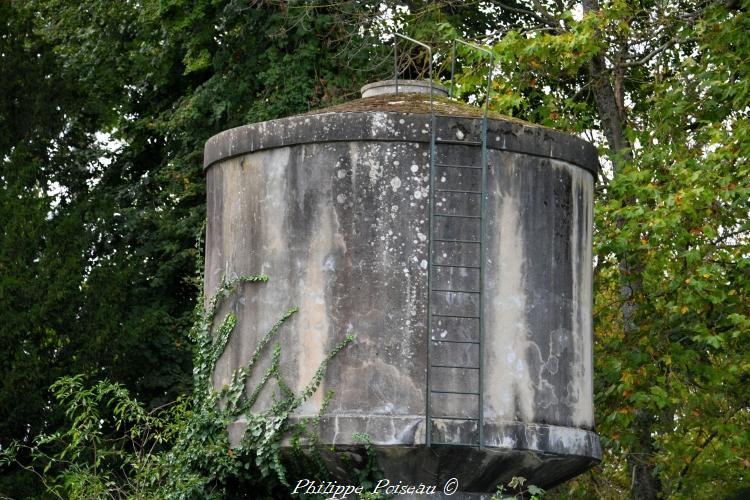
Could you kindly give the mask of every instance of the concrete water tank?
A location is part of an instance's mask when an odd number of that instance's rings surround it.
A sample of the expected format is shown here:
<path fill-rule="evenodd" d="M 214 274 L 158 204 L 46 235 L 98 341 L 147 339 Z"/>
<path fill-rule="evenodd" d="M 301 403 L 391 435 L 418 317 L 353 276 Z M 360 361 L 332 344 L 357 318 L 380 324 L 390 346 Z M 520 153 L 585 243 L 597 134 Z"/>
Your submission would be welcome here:
<path fill-rule="evenodd" d="M 320 443 L 343 450 L 360 448 L 355 433 L 368 434 L 386 477 L 395 483 L 441 485 L 454 476 L 463 492 L 493 491 L 497 483 L 518 475 L 546 488 L 584 471 L 602 457 L 594 427 L 592 373 L 592 193 L 598 164 L 596 148 L 583 140 L 546 128 L 491 115 L 487 129 L 486 206 L 482 210 L 482 118 L 479 110 L 448 100 L 443 89 L 435 86 L 435 187 L 430 193 L 431 129 L 430 100 L 425 82 L 401 82 L 399 95 L 391 83 L 377 83 L 359 100 L 318 112 L 234 128 L 212 137 L 205 146 L 207 193 L 206 292 L 210 296 L 223 276 L 267 273 L 269 284 L 247 288 L 229 304 L 239 316 L 236 330 L 214 373 L 218 388 L 251 356 L 259 339 L 290 305 L 301 309 L 282 331 L 282 371 L 295 390 L 302 389 L 328 353 L 351 332 L 357 337 L 328 367 L 321 389 L 298 410 L 297 419 L 317 415 L 327 389 L 334 395 L 321 420 Z M 267 406 L 274 396 L 270 387 L 258 404 Z M 230 428 L 235 440 L 244 427 L 240 420 Z"/>

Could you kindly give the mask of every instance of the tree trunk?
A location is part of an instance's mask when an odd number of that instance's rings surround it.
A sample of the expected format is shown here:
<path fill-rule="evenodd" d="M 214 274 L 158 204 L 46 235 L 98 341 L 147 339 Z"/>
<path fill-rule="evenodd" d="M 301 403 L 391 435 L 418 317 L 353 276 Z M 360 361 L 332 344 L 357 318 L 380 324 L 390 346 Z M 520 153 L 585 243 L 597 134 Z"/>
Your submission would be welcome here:
<path fill-rule="evenodd" d="M 618 100 L 610 80 L 611 69 L 607 68 L 605 57 L 600 53 L 593 57 L 589 67 L 589 76 L 592 86 L 596 105 L 602 128 L 608 143 L 609 156 L 614 168 L 614 175 L 618 176 L 625 164 L 633 159 L 632 147 L 624 132 L 625 109 L 618 108 Z M 634 422 L 636 443 L 628 455 L 628 469 L 631 476 L 630 497 L 635 500 L 656 500 L 660 487 L 651 458 L 653 450 L 651 435 L 653 416 L 649 411 L 637 410 Z M 620 293 L 622 300 L 622 311 L 623 330 L 626 336 L 637 335 L 639 330 L 636 321 L 638 307 L 636 295 L 641 287 L 639 265 L 623 256 L 619 262 L 620 278 Z M 583 0 L 584 12 L 595 12 L 599 10 L 598 0 Z M 624 200 L 623 204 L 634 203 L 634 200 Z"/>
<path fill-rule="evenodd" d="M 661 486 L 658 478 L 654 473 L 654 465 L 651 461 L 652 449 L 651 430 L 652 416 L 649 411 L 637 410 L 634 422 L 636 441 L 635 445 L 628 454 L 628 469 L 631 478 L 630 491 L 630 497 L 634 500 L 649 500 L 656 499 Z"/>

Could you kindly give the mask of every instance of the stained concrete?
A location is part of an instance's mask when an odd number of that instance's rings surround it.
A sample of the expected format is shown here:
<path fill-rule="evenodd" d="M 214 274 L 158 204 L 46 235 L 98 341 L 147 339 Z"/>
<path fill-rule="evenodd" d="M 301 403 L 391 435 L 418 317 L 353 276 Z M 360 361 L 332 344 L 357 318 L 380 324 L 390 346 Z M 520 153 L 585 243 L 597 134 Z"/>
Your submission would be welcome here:
<path fill-rule="evenodd" d="M 269 284 L 248 286 L 227 305 L 239 315 L 236 330 L 214 373 L 215 387 L 221 387 L 252 354 L 259 339 L 288 307 L 298 305 L 301 311 L 281 330 L 282 372 L 293 390 L 302 391 L 328 352 L 352 332 L 357 340 L 331 361 L 320 389 L 299 411 L 295 420 L 317 415 L 327 389 L 335 393 L 321 420 L 320 442 L 354 452 L 362 448 L 352 435 L 366 432 L 371 438 L 388 479 L 437 484 L 456 476 L 465 492 L 492 492 L 498 482 L 520 474 L 540 486 L 552 486 L 583 471 L 602 457 L 593 419 L 591 293 L 591 237 L 594 175 L 598 166 L 595 148 L 584 141 L 558 132 L 491 119 L 488 134 L 489 151 L 486 270 L 484 291 L 485 341 L 483 354 L 476 345 L 438 343 L 432 355 L 456 363 L 477 364 L 481 355 L 485 356 L 484 449 L 452 446 L 425 447 L 427 347 L 429 337 L 458 340 L 474 335 L 477 329 L 461 320 L 434 322 L 432 332 L 427 331 L 430 117 L 426 115 L 370 111 L 310 115 L 239 127 L 212 137 L 206 145 L 205 161 L 208 190 L 208 222 L 206 252 L 206 291 L 210 297 L 222 276 L 264 273 L 270 276 Z M 477 141 L 482 120 L 470 118 L 438 118 L 436 132 L 440 139 Z M 477 422 L 441 420 L 433 422 L 433 441 L 464 443 L 477 438 Z M 477 411 L 477 399 L 432 397 L 432 413 L 474 417 Z M 470 370 L 446 369 L 432 374 L 432 385 L 458 391 L 476 385 Z M 477 166 L 482 149 L 472 144 L 440 148 L 438 162 Z M 480 179 L 476 171 L 439 170 L 435 184 L 474 191 Z M 478 287 L 477 270 L 434 271 L 433 280 L 459 287 Z M 480 226 L 470 222 L 436 224 L 435 233 L 448 239 L 477 238 Z M 469 265 L 479 264 L 479 253 L 436 243 L 435 264 L 448 258 Z M 478 300 L 452 293 L 432 296 L 459 314 L 477 314 Z M 441 194 L 435 204 L 454 214 L 477 207 L 480 196 L 457 198 Z M 270 405 L 275 391 L 270 387 L 260 396 L 259 407 Z M 253 387 L 270 360 L 267 355 L 248 385 Z M 229 431 L 237 441 L 244 423 L 238 420 Z"/>

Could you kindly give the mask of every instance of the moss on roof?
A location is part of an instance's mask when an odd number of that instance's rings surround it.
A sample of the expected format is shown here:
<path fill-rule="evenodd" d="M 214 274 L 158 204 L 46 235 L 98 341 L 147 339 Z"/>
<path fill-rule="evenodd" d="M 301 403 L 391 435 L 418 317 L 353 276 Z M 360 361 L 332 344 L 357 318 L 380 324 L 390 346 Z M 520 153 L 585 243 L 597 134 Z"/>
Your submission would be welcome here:
<path fill-rule="evenodd" d="M 360 99 L 311 111 L 306 114 L 358 112 L 365 112 L 376 111 L 421 114 L 429 114 L 430 110 L 429 94 L 415 93 L 401 93 L 399 94 L 384 94 Z M 436 94 L 433 98 L 433 108 L 435 113 L 470 118 L 482 118 L 484 109 L 474 106 Z M 488 118 L 513 122 L 527 126 L 548 128 L 543 126 L 490 111 Z"/>

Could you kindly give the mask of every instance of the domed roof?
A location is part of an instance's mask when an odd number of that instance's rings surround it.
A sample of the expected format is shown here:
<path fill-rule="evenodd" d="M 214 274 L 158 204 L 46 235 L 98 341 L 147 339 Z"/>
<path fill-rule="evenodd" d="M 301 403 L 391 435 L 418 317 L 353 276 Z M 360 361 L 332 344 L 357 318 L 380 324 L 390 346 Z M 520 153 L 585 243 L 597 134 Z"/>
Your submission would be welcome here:
<path fill-rule="evenodd" d="M 429 93 L 415 92 L 403 92 L 374 95 L 332 106 L 311 111 L 306 114 L 311 115 L 326 113 L 363 112 L 393 112 L 417 114 L 430 114 L 430 102 Z M 433 95 L 433 110 L 435 114 L 469 118 L 481 118 L 484 113 L 484 108 L 470 105 L 448 97 L 436 91 Z M 527 126 L 542 128 L 550 128 L 491 111 L 487 114 L 489 119 L 509 121 Z"/>

